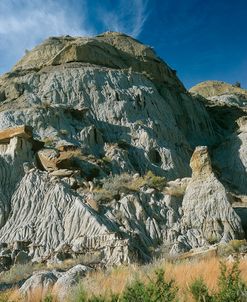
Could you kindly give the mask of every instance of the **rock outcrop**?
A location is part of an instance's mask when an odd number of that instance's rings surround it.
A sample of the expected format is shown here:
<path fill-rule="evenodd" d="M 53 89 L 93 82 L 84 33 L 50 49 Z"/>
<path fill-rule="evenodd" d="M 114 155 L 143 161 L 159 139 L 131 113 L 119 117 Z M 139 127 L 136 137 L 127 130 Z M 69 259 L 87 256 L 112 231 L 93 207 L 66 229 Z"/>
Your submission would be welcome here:
<path fill-rule="evenodd" d="M 215 81 L 207 81 L 197 85 L 190 90 L 190 91 L 208 99 L 201 99 L 205 104 L 210 115 L 217 123 L 220 127 L 218 130 L 221 134 L 217 143 L 213 147 L 212 156 L 213 163 L 220 173 L 220 177 L 223 183 L 238 195 L 247 195 L 247 138 L 246 134 L 247 96 L 247 90 L 223 82 Z"/>
<path fill-rule="evenodd" d="M 190 92 L 194 94 L 198 94 L 206 98 L 207 99 L 217 100 L 219 102 L 242 106 L 246 106 L 247 104 L 247 91 L 238 86 L 229 84 L 221 81 L 206 81 L 201 83 L 200 83 L 190 89 Z"/>
<path fill-rule="evenodd" d="M 216 100 L 211 101 L 199 96 L 192 96 L 183 86 L 173 70 L 155 54 L 153 50 L 128 36 L 118 33 L 106 33 L 92 38 L 54 37 L 47 40 L 25 55 L 10 72 L 0 77 L 0 173 L 0 240 L 4 246 L 0 252 L 8 251 L 8 267 L 21 259 L 30 259 L 34 261 L 59 261 L 84 255 L 96 258 L 99 266 L 151 260 L 153 256 L 181 253 L 197 247 L 206 247 L 211 244 L 244 238 L 242 222 L 232 206 L 232 196 L 246 196 L 246 113 L 243 102 L 234 108 Z M 55 274 L 37 276 L 45 285 L 57 282 Z M 14 247 L 14 242 L 24 243 L 25 248 Z M 227 117 L 230 122 L 226 128 L 222 116 Z M 149 178 L 145 176 L 149 170 Z"/>
<path fill-rule="evenodd" d="M 194 229 L 195 231 L 199 231 L 201 240 L 205 240 L 209 243 L 222 242 L 227 242 L 235 238 L 241 239 L 244 238 L 244 233 L 242 228 L 240 219 L 233 209 L 231 197 L 222 184 L 217 178 L 212 169 L 210 158 L 206 147 L 198 147 L 193 154 L 191 161 L 192 175 L 192 180 L 188 185 L 183 200 L 183 213 L 182 222 L 190 232 Z"/>

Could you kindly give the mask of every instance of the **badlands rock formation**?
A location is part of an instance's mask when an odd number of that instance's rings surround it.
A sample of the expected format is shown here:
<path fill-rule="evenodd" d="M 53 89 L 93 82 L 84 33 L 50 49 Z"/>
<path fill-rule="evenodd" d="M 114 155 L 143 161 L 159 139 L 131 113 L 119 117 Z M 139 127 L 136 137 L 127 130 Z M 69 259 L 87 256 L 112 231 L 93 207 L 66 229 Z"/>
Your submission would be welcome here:
<path fill-rule="evenodd" d="M 223 82 L 211 81 L 207 81 L 197 85 L 190 90 L 193 94 L 195 93 L 208 98 L 203 100 L 211 117 L 220 125 L 220 138 L 217 143 L 212 147 L 213 163 L 217 170 L 219 171 L 221 179 L 227 187 L 229 187 L 231 191 L 240 196 L 240 200 L 245 199 L 244 197 L 247 193 L 247 118 L 247 91 Z"/>
<path fill-rule="evenodd" d="M 28 53 L 7 73 L 0 77 L 0 230 L 2 269 L 6 269 L 14 263 L 20 251 L 25 252 L 32 261 L 58 262 L 71 257 L 87 255 L 102 265 L 108 265 L 151 260 L 153 256 L 170 254 L 174 255 L 198 247 L 207 247 L 214 243 L 244 238 L 245 219 L 241 209 L 234 210 L 236 202 L 243 204 L 246 199 L 246 107 L 243 101 L 229 103 L 226 96 L 210 95 L 213 99 L 205 99 L 199 89 L 196 96 L 190 94 L 184 87 L 172 69 L 156 55 L 152 49 L 123 34 L 109 32 L 92 38 L 54 37 L 47 40 Z M 49 280 L 56 281 L 58 277 L 51 276 Z"/>

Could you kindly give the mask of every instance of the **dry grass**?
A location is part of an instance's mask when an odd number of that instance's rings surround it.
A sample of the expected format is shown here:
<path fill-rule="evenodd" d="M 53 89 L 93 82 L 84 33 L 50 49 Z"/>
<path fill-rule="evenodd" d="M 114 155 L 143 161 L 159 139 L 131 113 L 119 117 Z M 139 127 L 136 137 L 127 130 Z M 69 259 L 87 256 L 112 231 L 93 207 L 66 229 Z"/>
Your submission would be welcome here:
<path fill-rule="evenodd" d="M 57 302 L 55 298 L 51 298 L 53 297 L 49 294 L 49 291 L 42 291 L 42 289 L 38 289 L 32 290 L 32 292 L 26 297 L 22 296 L 19 291 L 18 289 L 14 289 L 14 290 L 6 292 L 4 297 L 2 298 L 6 300 L 1 300 L 1 295 L 0 298 L 0 302 L 44 302 L 48 301 Z M 49 301 L 48 297 L 51 297 Z"/>
<path fill-rule="evenodd" d="M 208 259 L 188 261 L 182 261 L 181 263 L 159 262 L 144 266 L 131 265 L 127 267 L 120 267 L 104 272 L 100 271 L 91 273 L 87 278 L 83 280 L 82 286 L 86 291 L 95 295 L 108 295 L 111 293 L 121 293 L 126 285 L 130 283 L 135 279 L 148 280 L 149 277 L 154 275 L 154 271 L 159 268 L 163 268 L 165 271 L 165 277 L 169 280 L 174 279 L 179 289 L 179 301 L 193 301 L 189 294 L 188 289 L 189 285 L 196 279 L 202 276 L 211 291 L 217 290 L 217 283 L 220 271 L 220 260 L 214 257 Z M 247 260 L 242 260 L 240 263 L 241 276 L 247 283 Z M 227 266 L 231 266 L 230 261 Z"/>
<path fill-rule="evenodd" d="M 218 258 L 213 257 L 208 259 L 196 260 L 184 260 L 179 263 L 173 263 L 164 261 L 160 261 L 155 263 L 143 266 L 134 265 L 126 266 L 110 269 L 106 271 L 99 271 L 93 272 L 83 279 L 77 288 L 83 288 L 90 295 L 104 295 L 108 296 L 112 293 L 121 293 L 128 284 L 137 279 L 140 279 L 144 281 L 148 281 L 150 277 L 154 276 L 154 272 L 159 268 L 163 268 L 165 271 L 165 278 L 168 280 L 174 279 L 176 285 L 179 289 L 178 296 L 180 302 L 192 302 L 193 300 L 188 289 L 189 285 L 197 278 L 202 277 L 211 291 L 217 290 L 217 283 L 220 271 L 220 263 Z M 0 302 L 5 301 L 22 302 L 22 301 L 16 289 L 11 292 L 5 292 L 3 297 L 9 297 L 9 300 L 1 300 L 2 296 L 0 294 Z M 241 276 L 246 283 L 247 281 L 247 260 L 240 260 L 240 266 Z M 31 302 L 41 301 L 39 297 L 38 299 L 39 291 L 28 301 Z M 229 261 L 226 266 L 230 267 L 232 265 Z M 75 294 L 76 288 L 73 291 Z M 67 301 L 72 302 L 72 300 Z"/>
<path fill-rule="evenodd" d="M 33 265 L 32 263 L 28 263 L 23 265 L 17 264 L 19 265 L 12 266 L 10 270 L 5 272 L 1 273 L 0 278 L 0 283 L 14 283 L 26 278 L 27 278 L 35 271 L 36 271 L 40 270 L 44 268 L 44 265 L 40 264 Z"/>

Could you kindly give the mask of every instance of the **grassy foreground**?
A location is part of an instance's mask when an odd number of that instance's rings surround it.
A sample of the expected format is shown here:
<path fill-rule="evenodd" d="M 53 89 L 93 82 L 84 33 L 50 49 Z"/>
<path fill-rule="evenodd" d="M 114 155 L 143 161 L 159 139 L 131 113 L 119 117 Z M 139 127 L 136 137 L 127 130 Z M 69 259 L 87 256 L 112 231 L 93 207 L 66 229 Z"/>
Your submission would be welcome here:
<path fill-rule="evenodd" d="M 173 263 L 162 261 L 143 266 L 131 265 L 127 267 L 120 267 L 105 271 L 101 271 L 93 272 L 81 281 L 79 285 L 72 289 L 67 302 L 115 302 L 155 302 L 153 301 L 168 302 L 176 301 L 183 302 L 195 301 L 204 302 L 243 302 L 247 301 L 247 259 L 233 262 L 222 262 L 216 258 L 208 258 L 210 259 L 192 260 L 184 260 L 180 262 Z M 10 301 L 27 301 L 19 295 L 18 290 L 12 290 L 1 294 L 0 299 L 1 302 Z M 40 293 L 37 292 L 28 302 L 34 302 L 38 301 L 53 302 L 57 301 L 54 295 L 49 294 L 42 298 L 40 297 Z"/>

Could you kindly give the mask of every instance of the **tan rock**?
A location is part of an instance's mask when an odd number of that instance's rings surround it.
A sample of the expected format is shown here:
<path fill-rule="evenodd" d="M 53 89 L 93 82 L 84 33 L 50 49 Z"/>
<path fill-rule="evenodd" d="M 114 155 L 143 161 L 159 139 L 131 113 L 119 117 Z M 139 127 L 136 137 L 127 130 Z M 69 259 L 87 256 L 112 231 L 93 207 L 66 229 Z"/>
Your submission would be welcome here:
<path fill-rule="evenodd" d="M 237 94 L 245 96 L 247 99 L 247 90 L 235 86 L 224 82 L 222 81 L 207 81 L 199 83 L 190 89 L 190 92 L 198 94 L 206 98 L 216 96 L 220 96 L 226 94 Z"/>
<path fill-rule="evenodd" d="M 60 151 L 56 149 L 43 149 L 41 150 L 37 153 L 38 159 L 43 168 L 48 171 L 52 171 L 60 169 L 70 169 L 73 167 L 72 158 L 77 148 L 75 150 L 72 146 L 68 148 L 64 146 L 59 149 L 62 151 Z"/>
<path fill-rule="evenodd" d="M 38 159 L 45 170 L 50 171 L 56 170 L 58 169 L 57 166 L 58 161 L 59 153 L 57 150 L 53 149 L 41 149 L 37 154 Z"/>
<path fill-rule="evenodd" d="M 198 176 L 202 177 L 203 176 L 207 176 L 211 174 L 212 173 L 212 169 L 211 160 L 209 156 L 208 149 L 206 146 L 198 146 L 200 147 L 196 147 L 190 161 L 190 166 L 192 169 L 192 177 L 195 178 Z"/>
<path fill-rule="evenodd" d="M 52 176 L 63 177 L 68 177 L 72 176 L 74 172 L 73 170 L 64 169 L 61 169 L 54 171 L 50 173 Z"/>
<path fill-rule="evenodd" d="M 32 137 L 32 128 L 29 126 L 25 125 L 21 125 L 21 126 L 10 128 L 5 129 L 0 131 L 0 143 L 9 143 L 10 139 L 14 137 L 18 137 L 26 139 L 31 139 Z"/>
<path fill-rule="evenodd" d="M 79 37 L 75 38 L 69 37 L 50 38 L 30 52 L 25 55 L 14 67 L 14 70 L 19 70 L 35 68 L 39 69 L 46 66 L 59 65 L 72 62 L 80 62 L 93 64 L 113 68 L 127 69 L 131 68 L 134 72 L 138 72 L 142 73 L 158 82 L 164 82 L 164 81 L 170 85 L 179 87 L 180 91 L 186 92 L 183 85 L 177 77 L 175 72 L 169 68 L 167 64 L 157 57 L 151 48 L 124 34 L 113 32 L 109 32 L 92 38 Z"/>

